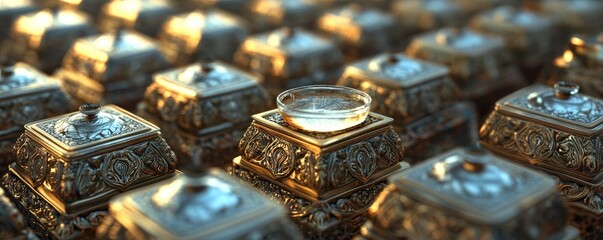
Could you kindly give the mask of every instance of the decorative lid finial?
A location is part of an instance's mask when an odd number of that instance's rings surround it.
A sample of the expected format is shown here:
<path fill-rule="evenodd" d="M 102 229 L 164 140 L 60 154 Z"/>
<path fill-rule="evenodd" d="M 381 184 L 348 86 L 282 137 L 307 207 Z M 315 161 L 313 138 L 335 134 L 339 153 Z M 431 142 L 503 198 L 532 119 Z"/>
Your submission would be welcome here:
<path fill-rule="evenodd" d="M 88 103 L 80 105 L 79 110 L 79 112 L 85 115 L 89 118 L 93 118 L 97 116 L 97 115 L 100 111 L 101 107 L 99 104 Z"/>
<path fill-rule="evenodd" d="M 485 166 L 482 160 L 486 154 L 486 152 L 478 145 L 474 145 L 469 147 L 464 151 L 466 152 L 466 156 L 463 162 L 463 169 L 467 171 L 467 172 L 478 173 L 483 171 Z"/>
<path fill-rule="evenodd" d="M 571 82 L 561 81 L 554 84 L 555 94 L 556 97 L 560 99 L 568 99 L 573 95 L 577 94 L 579 91 L 579 85 L 576 84 Z"/>
<path fill-rule="evenodd" d="M 10 59 L 5 59 L 0 66 L 0 70 L 1 76 L 5 78 L 8 77 L 12 76 L 14 73 L 14 62 Z"/>

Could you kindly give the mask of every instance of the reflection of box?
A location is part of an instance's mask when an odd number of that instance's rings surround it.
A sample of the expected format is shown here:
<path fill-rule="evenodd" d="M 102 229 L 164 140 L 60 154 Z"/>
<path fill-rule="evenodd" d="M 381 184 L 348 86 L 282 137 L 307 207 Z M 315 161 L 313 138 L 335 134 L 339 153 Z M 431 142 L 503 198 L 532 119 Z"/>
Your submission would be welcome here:
<path fill-rule="evenodd" d="M 317 28 L 322 32 L 331 37 L 338 43 L 345 54 L 347 59 L 352 60 L 377 54 L 381 52 L 392 50 L 398 40 L 395 18 L 387 13 L 373 8 L 363 8 L 359 5 L 349 5 L 328 12 L 318 19 L 317 24 Z"/>
<path fill-rule="evenodd" d="M 75 104 L 91 103 L 110 104 L 116 104 L 128 109 L 134 109 L 137 103 L 142 99 L 145 89 L 152 80 L 152 74 L 167 67 L 167 62 L 151 39 L 141 34 L 127 31 L 120 31 L 115 34 L 102 34 L 80 39 L 75 43 L 65 58 L 62 67 L 56 75 L 62 82 L 62 86 L 73 98 Z"/>
<path fill-rule="evenodd" d="M 271 94 L 275 96 L 287 89 L 306 85 L 334 83 L 341 72 L 340 68 L 343 62 L 343 57 L 341 52 L 335 44 L 325 39 L 319 37 L 307 31 L 300 29 L 281 28 L 268 33 L 253 35 L 245 40 L 235 55 L 236 64 L 266 77 L 264 84 Z"/>
<path fill-rule="evenodd" d="M 566 226 L 567 210 L 561 198 L 555 190 L 555 180 L 542 174 L 511 163 L 490 153 L 484 151 L 468 150 L 458 148 L 435 157 L 389 178 L 390 183 L 369 209 L 369 221 L 361 228 L 362 239 L 490 239 L 498 240 L 511 239 L 578 239 L 579 232 L 571 226 Z"/>
<path fill-rule="evenodd" d="M 453 147 L 472 144 L 477 138 L 476 128 L 477 124 L 476 114 L 471 104 L 459 100 L 459 91 L 457 86 L 448 76 L 448 71 L 445 67 L 417 60 L 411 59 L 399 54 L 381 54 L 372 58 L 355 62 L 347 67 L 337 85 L 352 87 L 368 93 L 372 99 L 372 111 L 394 117 L 393 127 L 404 141 L 408 162 L 420 161 Z"/>
<path fill-rule="evenodd" d="M 235 16 L 222 11 L 212 10 L 205 11 L 197 11 L 172 17 L 166 22 L 158 35 L 161 50 L 172 64 L 177 65 L 184 65 L 199 60 L 210 58 L 227 62 L 232 62 L 234 53 L 246 36 L 247 32 L 242 20 Z"/>
<path fill-rule="evenodd" d="M 603 235 L 603 192 L 601 188 L 603 172 L 603 164 L 599 164 L 603 151 L 603 101 L 586 95 L 579 94 L 577 85 L 566 83 L 559 83 L 555 89 L 541 85 L 536 85 L 522 89 L 498 101 L 494 110 L 482 127 L 480 133 L 481 143 L 491 151 L 523 164 L 546 172 L 559 178 L 560 182 L 558 189 L 562 196 L 568 203 L 573 212 L 572 221 L 582 232 L 582 236 L 587 239 Z"/>
<path fill-rule="evenodd" d="M 215 168 L 204 175 L 198 176 L 179 175 L 175 178 L 145 187 L 120 196 L 110 203 L 110 210 L 111 214 L 98 229 L 96 238 L 121 240 L 134 239 L 281 239 L 297 240 L 301 239 L 301 235 L 287 217 L 283 208 L 250 186 Z"/>
<path fill-rule="evenodd" d="M 490 110 L 492 105 L 502 96 L 526 85 L 525 81 L 517 66 L 512 62 L 512 53 L 505 48 L 503 39 L 480 34 L 465 28 L 445 28 L 440 30 L 427 33 L 414 38 L 408 47 L 406 52 L 409 56 L 430 61 L 444 65 L 449 68 L 451 77 L 460 87 L 464 97 L 476 103 L 479 112 L 483 113 Z"/>
<path fill-rule="evenodd" d="M 160 135 L 159 129 L 140 118 L 115 106 L 107 106 L 101 109 L 98 105 L 90 104 L 80 106 L 80 113 L 74 113 L 30 123 L 25 126 L 25 133 L 18 139 L 14 149 L 15 163 L 9 167 L 9 171 L 3 178 L 1 183 L 7 195 L 27 218 L 34 231 L 44 238 L 63 239 L 78 239 L 91 237 L 101 220 L 107 213 L 107 205 L 110 198 L 129 190 L 170 177 L 174 174 L 176 158 L 174 154 Z"/>
<path fill-rule="evenodd" d="M 178 169 L 190 167 L 191 152 L 196 153 L 201 150 L 202 158 L 211 166 L 223 167 L 231 164 L 231 159 L 237 155 L 237 145 L 245 129 L 251 121 L 250 115 L 267 110 L 270 103 L 266 90 L 259 85 L 261 77 L 244 72 L 226 64 L 216 62 L 197 64 L 163 72 L 155 75 L 154 82 L 147 89 L 143 104 L 140 105 L 138 114 L 161 127 L 162 131 L 166 133 L 165 139 L 177 154 L 179 160 Z"/>
<path fill-rule="evenodd" d="M 23 15 L 16 20 L 11 29 L 9 34 L 9 38 L 3 43 L 2 48 L 7 50 L 4 54 L 17 61 L 23 61 L 46 73 L 51 73 L 60 66 L 63 58 L 77 38 L 92 35 L 95 31 L 88 16 L 83 13 L 69 10 L 44 10 L 37 12 Z"/>
<path fill-rule="evenodd" d="M 0 167 L 0 173 L 5 173 L 9 164 L 13 162 L 12 150 L 15 142 L 19 136 L 23 131 L 23 126 L 27 123 L 62 114 L 66 112 L 70 109 L 66 96 L 60 89 L 59 85 L 54 80 L 39 72 L 29 65 L 23 63 L 19 63 L 13 66 L 4 66 L 0 67 Z"/>
<path fill-rule="evenodd" d="M 290 215 L 307 237 L 317 237 L 339 239 L 348 238 L 357 233 L 359 225 L 366 220 L 366 210 L 386 184 L 384 179 L 391 174 L 408 167 L 408 163 L 402 162 L 405 153 L 401 142 L 390 125 L 392 119 L 372 112 L 362 124 L 350 129 L 328 133 L 312 133 L 295 130 L 286 124 L 277 110 L 273 110 L 252 116 L 254 120 L 239 144 L 240 157 L 235 158 L 233 166 L 234 174 L 257 187 L 283 204 L 289 209 Z"/>

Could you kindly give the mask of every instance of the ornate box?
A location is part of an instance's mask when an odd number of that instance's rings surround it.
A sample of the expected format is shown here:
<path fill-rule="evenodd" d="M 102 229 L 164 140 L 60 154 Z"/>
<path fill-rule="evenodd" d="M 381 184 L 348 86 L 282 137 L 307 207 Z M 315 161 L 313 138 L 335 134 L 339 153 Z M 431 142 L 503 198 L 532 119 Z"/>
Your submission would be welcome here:
<path fill-rule="evenodd" d="M 251 70 L 265 77 L 264 85 L 273 96 L 287 89 L 305 85 L 334 83 L 341 73 L 341 66 L 343 62 L 343 55 L 336 45 L 330 41 L 317 36 L 305 30 L 294 28 L 281 28 L 270 32 L 254 35 L 247 38 L 235 54 L 235 63 L 240 66 Z"/>
<path fill-rule="evenodd" d="M 61 6 L 67 8 L 76 9 L 80 11 L 84 12 L 90 15 L 95 19 L 97 18 L 101 10 L 104 5 L 110 2 L 110 0 L 56 0 L 54 1 L 58 1 Z"/>
<path fill-rule="evenodd" d="M 204 62 L 156 74 L 153 83 L 147 88 L 143 102 L 139 106 L 138 115 L 160 126 L 162 130 L 171 134 L 164 136 L 180 160 L 178 164 L 179 169 L 186 165 L 191 158 L 190 152 L 202 154 L 210 166 L 223 167 L 232 165 L 232 159 L 238 155 L 237 145 L 247 127 L 251 121 L 251 115 L 268 109 L 271 104 L 266 90 L 260 85 L 261 77 L 244 72 L 222 62 Z"/>
<path fill-rule="evenodd" d="M 142 119 L 116 106 L 110 105 L 102 108 L 95 104 L 80 105 L 80 112 L 68 114 L 35 122 L 25 125 L 25 132 L 17 141 L 14 148 L 16 162 L 9 167 L 9 171 L 3 178 L 1 183 L 7 194 L 25 216 L 32 229 L 43 238 L 60 239 L 79 239 L 92 237 L 101 220 L 107 213 L 107 205 L 111 197 L 138 187 L 174 176 L 176 157 L 161 136 L 158 128 Z"/>
<path fill-rule="evenodd" d="M 504 6 L 479 14 L 470 21 L 471 28 L 481 33 L 495 35 L 505 39 L 506 47 L 513 52 L 514 60 L 521 67 L 525 69 L 533 69 L 544 64 L 552 55 L 559 43 L 555 43 L 555 39 L 559 38 L 555 28 L 554 22 L 547 16 L 541 13 L 510 6 Z"/>
<path fill-rule="evenodd" d="M 0 188 L 0 238 L 3 239 L 28 240 L 36 240 L 38 239 L 27 225 L 24 217 L 23 216 L 10 200 L 10 199 L 5 196 L 4 190 Z"/>
<path fill-rule="evenodd" d="M 77 38 L 92 35 L 95 31 L 88 16 L 83 13 L 75 11 L 55 8 L 40 11 L 23 15 L 17 19 L 10 30 L 9 37 L 3 44 L 2 48 L 6 49 L 5 56 L 12 59 L 25 62 L 46 73 L 51 73 L 60 66 L 63 58 Z"/>
<path fill-rule="evenodd" d="M 6 62 L 0 69 L 0 173 L 5 173 L 9 164 L 13 162 L 12 150 L 13 146 L 19 135 L 23 133 L 23 126 L 27 123 L 62 114 L 70 110 L 67 98 L 55 81 L 32 67 L 24 63 L 18 63 L 14 65 Z"/>
<path fill-rule="evenodd" d="M 39 9 L 31 0 L 0 0 L 0 42 L 8 37 L 9 31 L 7 31 L 18 17 L 24 14 L 34 12 Z"/>
<path fill-rule="evenodd" d="M 155 37 L 163 24 L 169 17 L 177 13 L 176 9 L 171 4 L 169 0 L 112 0 L 112 1 L 104 5 L 100 13 L 98 24 L 98 28 L 103 32 L 113 32 L 122 27 L 135 30 L 151 37 Z"/>
<path fill-rule="evenodd" d="M 512 53 L 505 48 L 503 39 L 497 37 L 484 35 L 465 28 L 445 28 L 423 34 L 414 38 L 406 50 L 408 56 L 441 64 L 448 67 L 452 78 L 461 87 L 463 97 L 476 103 L 478 112 L 483 113 L 489 111 L 496 100 L 508 93 L 522 87 L 526 84 L 522 74 L 512 60 Z"/>
<path fill-rule="evenodd" d="M 191 2 L 192 5 L 200 6 L 205 9 L 218 8 L 235 14 L 238 16 L 247 16 L 250 11 L 250 5 L 254 2 L 247 0 L 185 0 Z"/>
<path fill-rule="evenodd" d="M 542 174 L 514 164 L 485 151 L 457 148 L 430 159 L 406 171 L 397 174 L 389 178 L 390 183 L 369 209 L 369 221 L 362 227 L 360 239 L 501 239 L 579 239 L 579 232 L 571 226 L 566 226 L 567 210 L 561 198 L 555 190 L 555 180 Z"/>
<path fill-rule="evenodd" d="M 388 175 L 409 167 L 408 163 L 402 161 L 405 152 L 400 139 L 391 126 L 393 119 L 374 113 L 369 113 L 368 117 L 359 125 L 344 130 L 328 132 L 311 132 L 291 126 L 276 109 L 252 116 L 254 120 L 239 143 L 240 156 L 233 160 L 233 174 L 250 183 L 284 205 L 289 210 L 290 216 L 307 238 L 336 239 L 346 239 L 356 234 L 360 226 L 366 219 L 366 211 L 380 191 L 386 186 L 385 180 Z"/>
<path fill-rule="evenodd" d="M 110 203 L 110 216 L 106 218 L 97 233 L 97 239 L 125 240 L 130 239 L 205 239 L 215 240 L 230 239 L 242 239 L 246 240 L 261 239 L 282 239 L 301 240 L 301 235 L 295 227 L 289 220 L 283 207 L 270 200 L 261 193 L 250 186 L 220 170 L 212 169 L 207 174 L 199 176 L 179 175 L 173 179 L 154 184 L 118 197 Z"/>
<path fill-rule="evenodd" d="M 463 7 L 475 4 L 475 0 L 472 4 L 461 4 L 461 1 L 455 0 L 397 0 L 392 3 L 390 10 L 398 20 L 401 27 L 397 30 L 402 32 L 406 37 L 418 33 L 437 29 L 448 26 L 457 27 L 463 27 L 471 17 L 469 9 Z"/>
<path fill-rule="evenodd" d="M 397 25 L 394 17 L 385 12 L 372 8 L 363 8 L 358 4 L 351 4 L 330 11 L 326 13 L 317 20 L 317 29 L 329 36 L 339 43 L 347 58 L 351 60 L 374 55 L 381 52 L 391 50 L 397 44 L 398 36 Z"/>
<path fill-rule="evenodd" d="M 557 24 L 562 28 L 567 36 L 574 33 L 580 33 L 595 34 L 603 31 L 603 22 L 600 21 L 600 18 L 603 13 L 603 2 L 596 0 L 575 0 L 571 1 L 561 0 L 548 0 L 544 1 L 539 1 L 538 5 L 541 10 L 542 11 L 553 18 Z"/>
<path fill-rule="evenodd" d="M 498 101 L 495 108 L 481 129 L 480 138 L 482 145 L 496 153 L 528 166 L 544 171 L 559 178 L 560 182 L 557 188 L 572 210 L 572 223 L 582 231 L 582 236 L 587 239 L 603 235 L 603 193 L 600 189 L 602 182 L 603 169 L 599 162 L 603 155 L 602 151 L 603 137 L 603 101 L 594 97 L 578 94 L 579 86 L 566 82 L 558 82 L 554 88 L 541 85 L 534 85 L 518 91 Z"/>
<path fill-rule="evenodd" d="M 404 147 L 407 151 L 405 160 L 411 163 L 422 160 L 454 147 L 471 144 L 477 140 L 477 116 L 474 107 L 471 103 L 461 101 L 458 87 L 448 75 L 448 70 L 442 66 L 408 58 L 400 54 L 381 54 L 372 58 L 356 62 L 348 65 L 338 83 L 340 85 L 358 89 L 369 94 L 372 99 L 372 110 L 378 113 L 393 117 L 395 119 L 392 125 L 403 141 Z"/>
<path fill-rule="evenodd" d="M 164 25 L 158 35 L 160 48 L 170 62 L 175 65 L 185 65 L 197 60 L 212 58 L 227 62 L 232 62 L 235 51 L 243 41 L 247 35 L 247 31 L 242 20 L 235 16 L 219 10 L 207 10 L 203 11 L 197 11 L 171 17 Z"/>
<path fill-rule="evenodd" d="M 152 74 L 168 67 L 167 62 L 152 39 L 138 33 L 122 30 L 112 34 L 101 34 L 77 40 L 64 59 L 62 68 L 57 71 L 56 75 L 62 82 L 62 87 L 71 95 L 75 104 L 81 104 L 89 102 L 103 104 L 116 104 L 128 109 L 135 109 L 136 104 L 143 98 L 144 90 L 152 81 Z"/>
<path fill-rule="evenodd" d="M 280 27 L 305 27 L 310 28 L 314 27 L 315 21 L 320 15 L 322 11 L 319 5 L 314 0 L 256 0 L 251 2 L 249 7 L 250 17 L 253 26 L 252 27 L 255 32 L 262 32 Z"/>
<path fill-rule="evenodd" d="M 603 37 L 603 33 L 594 35 L 576 34 L 572 36 L 569 42 L 569 47 L 558 57 L 552 62 L 552 66 L 546 80 L 547 84 L 552 86 L 556 81 L 568 81 L 573 82 L 581 86 L 581 91 L 586 94 L 600 98 L 603 98 L 603 77 L 600 75 L 603 68 Z"/>

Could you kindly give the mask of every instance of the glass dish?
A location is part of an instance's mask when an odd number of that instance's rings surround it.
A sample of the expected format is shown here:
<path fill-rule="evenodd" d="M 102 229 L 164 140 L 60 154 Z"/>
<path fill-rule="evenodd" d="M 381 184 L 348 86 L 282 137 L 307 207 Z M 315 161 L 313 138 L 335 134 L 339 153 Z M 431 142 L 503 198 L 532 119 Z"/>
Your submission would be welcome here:
<path fill-rule="evenodd" d="M 351 88 L 338 86 L 322 85 L 312 85 L 287 90 L 277 96 L 277 103 L 279 111 L 286 122 L 292 126 L 299 129 L 312 132 L 328 132 L 337 131 L 353 127 L 363 122 L 369 113 L 371 102 L 371 97 L 367 94 L 361 91 Z"/>

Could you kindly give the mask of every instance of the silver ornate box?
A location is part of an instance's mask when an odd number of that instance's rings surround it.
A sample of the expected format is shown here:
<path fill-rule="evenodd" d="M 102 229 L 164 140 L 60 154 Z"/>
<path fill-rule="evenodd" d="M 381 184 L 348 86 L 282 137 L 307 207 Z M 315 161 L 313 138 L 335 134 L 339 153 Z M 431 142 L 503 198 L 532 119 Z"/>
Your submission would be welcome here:
<path fill-rule="evenodd" d="M 176 9 L 172 5 L 171 1 L 165 0 L 125 0 L 113 0 L 104 5 L 99 15 L 98 28 L 103 32 L 113 32 L 123 27 L 135 30 L 148 36 L 155 37 L 163 24 L 169 17 L 177 13 Z"/>
<path fill-rule="evenodd" d="M 396 21 L 393 16 L 378 9 L 365 7 L 358 4 L 351 4 L 346 6 L 334 9 L 321 16 L 317 21 L 317 29 L 333 39 L 338 43 L 349 61 L 368 56 L 371 56 L 384 51 L 392 50 L 399 40 Z"/>
<path fill-rule="evenodd" d="M 314 239 L 343 239 L 350 238 L 356 234 L 360 226 L 366 219 L 366 210 L 386 184 L 385 177 L 409 167 L 408 163 L 402 161 L 405 153 L 401 141 L 391 126 L 392 119 L 372 112 L 360 125 L 345 130 L 326 132 L 310 132 L 303 130 L 298 130 L 287 123 L 277 109 L 253 115 L 254 120 L 239 143 L 240 156 L 233 160 L 233 174 L 252 184 L 277 201 L 285 205 L 289 212 L 290 216 L 307 238 Z"/>
<path fill-rule="evenodd" d="M 579 233 L 575 228 L 565 225 L 568 211 L 559 195 L 555 190 L 555 180 L 542 174 L 512 163 L 485 151 L 458 148 L 437 156 L 389 178 L 390 183 L 369 209 L 369 221 L 363 226 L 360 239 L 501 239 L 579 239 Z"/>
<path fill-rule="evenodd" d="M 97 239 L 113 239 L 117 240 L 136 239 L 206 239 L 210 240 L 235 239 L 251 240 L 256 239 L 282 239 L 301 240 L 301 235 L 287 217 L 284 209 L 250 186 L 217 169 L 212 169 L 207 174 L 200 176 L 180 175 L 174 178 L 120 196 L 112 201 L 109 206 L 111 215 L 105 219 L 97 234 Z"/>
<path fill-rule="evenodd" d="M 410 36 L 422 32 L 438 29 L 444 27 L 460 27 L 464 26 L 471 16 L 471 11 L 465 7 L 470 6 L 475 6 L 475 1 L 472 1 L 472 4 L 461 4 L 463 1 L 455 0 L 399 0 L 393 2 L 390 8 L 392 12 L 397 19 L 400 26 L 399 30 L 406 36 Z"/>
<path fill-rule="evenodd" d="M 238 155 L 237 146 L 246 128 L 251 121 L 251 115 L 268 109 L 272 103 L 265 89 L 260 85 L 261 77 L 241 71 L 229 65 L 219 62 L 204 62 L 159 73 L 154 76 L 154 82 L 147 88 L 144 99 L 138 110 L 139 115 L 161 127 L 165 132 L 171 133 L 165 136 L 167 142 L 172 146 L 180 161 L 178 165 L 179 169 L 189 167 L 191 154 L 200 154 L 210 166 L 223 167 L 232 165 L 231 159 Z"/>
<path fill-rule="evenodd" d="M 60 239 L 74 239 L 91 238 L 103 217 L 107 215 L 107 204 L 111 198 L 123 192 L 174 176 L 176 159 L 174 154 L 161 136 L 158 128 L 142 119 L 116 106 L 106 106 L 102 108 L 95 104 L 80 105 L 80 112 L 68 114 L 27 124 L 24 133 L 17 141 L 13 151 L 16 162 L 9 167 L 9 171 L 2 179 L 1 184 L 9 197 L 26 217 L 28 223 L 36 233 L 43 238 Z"/>
<path fill-rule="evenodd" d="M 443 66 L 409 58 L 400 54 L 381 54 L 371 58 L 358 61 L 347 66 L 337 84 L 358 89 L 369 94 L 372 99 L 371 110 L 394 118 L 393 127 L 403 141 L 407 154 L 406 160 L 412 164 L 457 146 L 469 145 L 477 140 L 477 114 L 471 103 L 461 101 L 459 88 L 448 75 L 448 70 Z"/>
<path fill-rule="evenodd" d="M 63 89 L 73 97 L 73 101 L 76 105 L 90 102 L 102 104 L 116 104 L 128 109 L 135 109 L 136 104 L 143 98 L 144 90 L 152 81 L 152 74 L 168 67 L 167 62 L 152 39 L 139 33 L 121 30 L 114 34 L 101 34 L 77 40 L 64 59 L 62 68 L 54 75 L 61 80 Z"/>
<path fill-rule="evenodd" d="M 36 236 L 28 226 L 26 221 L 24 217 L 10 200 L 10 199 L 5 196 L 4 190 L 0 188 L 0 238 L 4 239 L 27 240 L 39 240 Z"/>
<path fill-rule="evenodd" d="M 554 22 L 546 15 L 542 13 L 520 9 L 519 7 L 503 6 L 498 8 L 482 13 L 474 17 L 470 22 L 471 28 L 481 33 L 495 35 L 505 39 L 506 46 L 513 54 L 513 59 L 520 67 L 528 69 L 544 65 L 545 61 L 549 60 L 559 43 L 555 39 L 559 38 Z"/>
<path fill-rule="evenodd" d="M 33 1 L 29 0 L 0 0 L 0 43 L 9 36 L 9 30 L 16 19 L 21 15 L 37 11 L 40 7 L 37 7 Z"/>
<path fill-rule="evenodd" d="M 566 36 L 576 33 L 595 34 L 603 31 L 603 23 L 599 20 L 603 12 L 603 2 L 596 0 L 576 0 L 572 1 L 558 0 L 547 0 L 545 1 L 539 1 L 538 5 L 541 11 L 552 17 L 558 26 L 562 28 Z"/>
<path fill-rule="evenodd" d="M 463 97 L 476 103 L 478 112 L 484 113 L 490 110 L 495 101 L 506 94 L 526 85 L 525 79 L 513 61 L 512 53 L 505 48 L 503 39 L 497 37 L 484 35 L 465 28 L 444 28 L 439 30 L 430 32 L 415 37 L 406 50 L 406 54 L 411 57 L 430 61 L 444 65 L 449 69 L 451 78 L 461 87 Z"/>
<path fill-rule="evenodd" d="M 598 162 L 602 155 L 603 101 L 599 99 L 578 93 L 579 87 L 574 84 L 566 82 L 558 82 L 554 88 L 541 85 L 534 85 L 520 90 L 498 101 L 495 108 L 482 127 L 480 133 L 480 140 L 482 145 L 494 152 L 520 163 L 541 170 L 560 179 L 558 189 L 572 211 L 571 222 L 580 229 L 584 238 L 591 238 L 603 235 L 603 192 L 601 188 L 603 168 Z"/>
<path fill-rule="evenodd" d="M 310 28 L 314 26 L 315 21 L 321 14 L 322 10 L 316 2 L 312 0 L 256 0 L 251 2 L 249 8 L 250 16 L 249 18 L 252 24 L 252 29 L 256 32 L 262 32 L 281 27 L 305 27 Z"/>
<path fill-rule="evenodd" d="M 60 66 L 63 58 L 77 38 L 91 35 L 96 32 L 89 17 L 83 13 L 75 11 L 63 9 L 48 9 L 23 15 L 17 19 L 10 30 L 9 37 L 3 44 L 2 48 L 6 49 L 5 56 L 15 60 L 25 62 L 46 73 L 51 73 Z"/>
<path fill-rule="evenodd" d="M 286 89 L 305 85 L 334 83 L 341 73 L 341 66 L 343 62 L 343 55 L 334 43 L 305 30 L 294 28 L 281 28 L 270 32 L 250 36 L 243 43 L 235 55 L 235 63 L 240 66 L 262 75 L 265 77 L 264 85 L 274 97 Z"/>
<path fill-rule="evenodd" d="M 112 0 L 54 0 L 52 1 L 57 1 L 62 7 L 72 9 L 76 9 L 80 11 L 84 12 L 90 15 L 93 19 L 97 19 L 99 14 L 102 9 L 103 6 L 111 1 Z"/>
<path fill-rule="evenodd" d="M 158 43 L 161 50 L 172 64 L 182 66 L 201 59 L 211 58 L 226 62 L 233 62 L 233 56 L 239 45 L 243 42 L 247 35 L 247 30 L 242 19 L 228 13 L 217 10 L 206 10 L 204 11 L 196 11 L 171 17 L 163 26 L 158 35 Z"/>
<path fill-rule="evenodd" d="M 61 90 L 59 84 L 53 79 L 24 63 L 18 63 L 14 65 L 8 63 L 0 67 L 0 173 L 5 173 L 9 164 L 13 162 L 12 148 L 15 142 L 24 129 L 23 126 L 28 123 L 34 121 L 63 114 L 71 110 L 67 97 Z"/>

